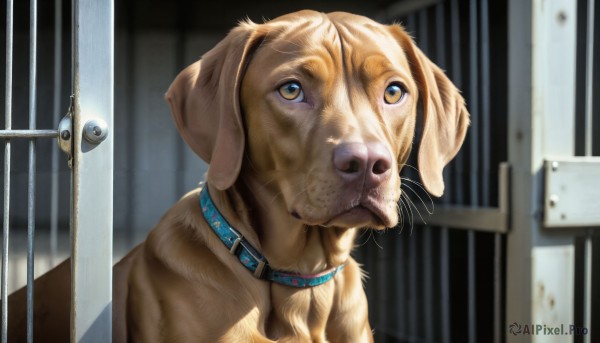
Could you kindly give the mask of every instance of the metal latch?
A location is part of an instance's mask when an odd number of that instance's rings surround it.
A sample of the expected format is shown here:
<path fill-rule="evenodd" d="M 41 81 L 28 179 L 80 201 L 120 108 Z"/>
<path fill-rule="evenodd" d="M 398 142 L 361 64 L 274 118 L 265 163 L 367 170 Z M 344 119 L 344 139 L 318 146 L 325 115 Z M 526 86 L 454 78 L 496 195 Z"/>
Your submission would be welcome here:
<path fill-rule="evenodd" d="M 58 125 L 58 144 L 61 150 L 67 155 L 69 168 L 72 168 L 73 154 L 73 96 L 71 96 L 70 106 L 67 113 L 60 121 Z"/>
<path fill-rule="evenodd" d="M 571 158 L 549 159 L 544 162 L 545 176 L 544 213 L 543 220 L 544 228 L 586 227 L 600 226 L 600 170 L 600 157 L 569 157 Z"/>

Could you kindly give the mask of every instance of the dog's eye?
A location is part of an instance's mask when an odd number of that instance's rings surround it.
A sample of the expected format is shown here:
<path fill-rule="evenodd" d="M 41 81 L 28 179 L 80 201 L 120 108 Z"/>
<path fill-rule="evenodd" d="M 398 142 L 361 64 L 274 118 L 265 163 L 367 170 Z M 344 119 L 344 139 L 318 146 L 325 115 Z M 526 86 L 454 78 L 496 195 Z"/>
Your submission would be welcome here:
<path fill-rule="evenodd" d="M 284 99 L 295 102 L 300 102 L 304 100 L 304 93 L 300 84 L 295 81 L 291 81 L 279 87 L 278 92 Z"/>
<path fill-rule="evenodd" d="M 387 104 L 395 104 L 399 102 L 399 101 L 403 99 L 406 93 L 402 85 L 401 85 L 397 83 L 392 83 L 386 87 L 384 94 L 384 99 Z"/>

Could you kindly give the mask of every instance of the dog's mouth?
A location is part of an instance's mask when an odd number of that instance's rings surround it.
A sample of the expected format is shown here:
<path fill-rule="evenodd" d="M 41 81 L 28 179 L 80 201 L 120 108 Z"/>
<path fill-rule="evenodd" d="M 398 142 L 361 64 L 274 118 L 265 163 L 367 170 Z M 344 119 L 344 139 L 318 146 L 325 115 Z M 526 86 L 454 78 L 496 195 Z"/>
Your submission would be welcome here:
<path fill-rule="evenodd" d="M 374 227 L 384 226 L 382 216 L 372 209 L 360 204 L 336 215 L 322 225 L 326 227 L 332 226 L 339 227 L 359 227 L 376 226 Z"/>
<path fill-rule="evenodd" d="M 307 220 L 312 224 L 316 224 L 320 226 L 327 227 L 354 228 L 372 228 L 381 229 L 393 226 L 393 219 L 383 210 L 381 205 L 374 201 L 369 199 L 361 200 L 358 204 L 353 204 L 335 212 L 325 220 Z M 309 218 L 304 218 L 296 211 L 292 211 L 291 214 L 294 218 L 305 221 Z"/>

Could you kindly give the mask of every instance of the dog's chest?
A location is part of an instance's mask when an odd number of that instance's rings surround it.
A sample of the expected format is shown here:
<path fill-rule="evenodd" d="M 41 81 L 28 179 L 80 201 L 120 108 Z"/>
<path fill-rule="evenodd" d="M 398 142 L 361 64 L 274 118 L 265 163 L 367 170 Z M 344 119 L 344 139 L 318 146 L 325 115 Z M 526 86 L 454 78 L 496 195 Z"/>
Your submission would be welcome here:
<path fill-rule="evenodd" d="M 301 289 L 294 289 L 287 287 L 274 284 L 271 288 L 272 309 L 267 325 L 267 331 L 269 338 L 283 340 L 289 338 L 295 341 L 320 342 L 326 342 L 326 334 L 328 322 L 333 308 L 333 302 L 335 289 L 333 281 L 316 287 Z"/>

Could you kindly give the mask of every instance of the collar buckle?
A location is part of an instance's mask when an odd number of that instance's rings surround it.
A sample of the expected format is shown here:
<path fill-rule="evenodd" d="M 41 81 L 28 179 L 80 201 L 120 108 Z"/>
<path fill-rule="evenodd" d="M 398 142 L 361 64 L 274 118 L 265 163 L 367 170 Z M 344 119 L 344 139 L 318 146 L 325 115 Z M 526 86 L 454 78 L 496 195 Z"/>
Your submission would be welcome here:
<path fill-rule="evenodd" d="M 229 250 L 230 254 L 235 255 L 237 255 L 237 250 L 239 245 L 243 238 L 243 236 L 238 236 L 234 242 Z"/>
<path fill-rule="evenodd" d="M 256 269 L 253 274 L 256 278 L 263 279 L 266 264 L 265 260 L 257 260 L 258 264 Z"/>

